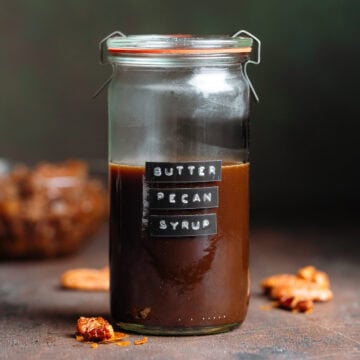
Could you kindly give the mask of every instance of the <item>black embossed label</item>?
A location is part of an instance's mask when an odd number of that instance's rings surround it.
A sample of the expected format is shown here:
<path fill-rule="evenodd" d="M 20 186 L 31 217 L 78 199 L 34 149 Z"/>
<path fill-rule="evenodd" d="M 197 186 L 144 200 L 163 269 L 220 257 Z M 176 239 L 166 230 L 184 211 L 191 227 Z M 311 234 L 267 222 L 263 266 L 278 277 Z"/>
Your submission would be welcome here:
<path fill-rule="evenodd" d="M 212 235 L 217 233 L 217 222 L 215 213 L 209 213 L 211 214 L 187 215 L 150 215 L 149 230 L 150 228 L 150 236 L 157 237 L 175 237 L 198 236 Z"/>
<path fill-rule="evenodd" d="M 166 162 L 146 162 L 145 166 L 146 198 L 149 211 L 149 232 L 151 237 L 177 237 L 200 236 L 212 235 L 217 233 L 217 217 L 216 213 L 203 214 L 194 214 L 195 210 L 217 208 L 219 205 L 219 190 L 218 186 L 196 186 L 196 183 L 209 183 L 221 181 L 221 160 L 212 160 L 208 161 Z M 180 186 L 184 183 L 189 184 L 188 187 Z M 166 184 L 171 184 L 175 187 L 167 187 Z M 176 213 L 175 210 L 181 211 L 181 215 Z M 190 210 L 188 215 L 186 210 Z M 165 184 L 160 186 L 156 184 Z"/>
<path fill-rule="evenodd" d="M 181 188 L 168 188 L 160 189 L 150 188 L 148 193 L 149 209 L 164 210 L 198 209 L 213 208 L 218 207 L 218 189 L 217 185 L 212 187 L 203 187 Z"/>
<path fill-rule="evenodd" d="M 221 160 L 213 160 L 209 161 L 178 162 L 146 162 L 145 167 L 145 180 L 148 182 L 175 183 L 210 182 L 221 180 Z"/>

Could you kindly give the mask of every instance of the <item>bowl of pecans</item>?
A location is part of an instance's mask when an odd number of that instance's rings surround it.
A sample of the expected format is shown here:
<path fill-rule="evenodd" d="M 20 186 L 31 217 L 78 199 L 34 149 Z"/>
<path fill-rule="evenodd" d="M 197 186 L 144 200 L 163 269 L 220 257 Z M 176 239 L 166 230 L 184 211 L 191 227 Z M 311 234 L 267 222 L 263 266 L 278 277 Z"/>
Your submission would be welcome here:
<path fill-rule="evenodd" d="M 5 161 L 0 161 L 0 258 L 12 259 L 29 258 L 50 258 L 72 253 L 80 248 L 99 228 L 103 223 L 108 212 L 107 192 L 102 181 L 90 177 L 87 164 L 79 160 L 68 160 L 61 163 L 51 163 L 43 162 L 31 167 L 20 165 L 9 166 Z"/>

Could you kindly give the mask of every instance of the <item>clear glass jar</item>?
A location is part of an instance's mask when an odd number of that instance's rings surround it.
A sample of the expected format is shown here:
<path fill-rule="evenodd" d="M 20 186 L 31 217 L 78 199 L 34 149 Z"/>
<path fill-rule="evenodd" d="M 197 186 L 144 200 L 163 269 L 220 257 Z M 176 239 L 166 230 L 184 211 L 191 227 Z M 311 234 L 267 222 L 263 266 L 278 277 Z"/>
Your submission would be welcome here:
<path fill-rule="evenodd" d="M 163 334 L 205 334 L 229 330 L 239 325 L 245 318 L 249 297 L 248 233 L 249 229 L 249 113 L 250 86 L 242 65 L 248 61 L 253 41 L 251 37 L 207 37 L 199 38 L 186 35 L 159 36 L 155 35 L 117 36 L 106 39 L 108 61 L 114 67 L 108 95 L 109 123 L 109 155 L 111 200 L 110 221 L 110 269 L 111 313 L 116 323 L 124 329 L 142 333 Z"/>

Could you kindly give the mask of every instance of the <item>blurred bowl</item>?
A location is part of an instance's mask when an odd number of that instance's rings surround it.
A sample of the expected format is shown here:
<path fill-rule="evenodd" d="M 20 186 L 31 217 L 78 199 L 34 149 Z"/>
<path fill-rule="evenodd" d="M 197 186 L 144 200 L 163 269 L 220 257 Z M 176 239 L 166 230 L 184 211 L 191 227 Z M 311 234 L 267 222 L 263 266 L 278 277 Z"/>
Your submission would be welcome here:
<path fill-rule="evenodd" d="M 78 250 L 99 228 L 103 223 L 108 211 L 107 192 L 102 181 L 98 179 L 90 178 L 87 162 L 77 160 L 70 160 L 60 163 L 40 163 L 31 168 L 0 159 L 0 258 L 12 259 L 35 258 L 50 258 L 70 254 Z"/>

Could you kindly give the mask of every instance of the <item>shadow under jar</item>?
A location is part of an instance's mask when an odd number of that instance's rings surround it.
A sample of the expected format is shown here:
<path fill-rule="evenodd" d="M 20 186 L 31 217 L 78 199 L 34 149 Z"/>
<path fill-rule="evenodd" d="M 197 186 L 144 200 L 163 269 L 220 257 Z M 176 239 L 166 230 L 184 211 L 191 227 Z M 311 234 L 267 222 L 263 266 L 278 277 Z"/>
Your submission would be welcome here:
<path fill-rule="evenodd" d="M 248 234 L 249 230 L 249 83 L 243 71 L 243 65 L 249 58 L 253 42 L 252 37 L 198 37 L 179 35 L 169 36 L 149 35 L 123 36 L 121 33 L 106 40 L 107 60 L 114 67 L 108 95 L 109 123 L 110 219 L 110 284 L 112 317 L 121 328 L 141 333 L 170 335 L 207 334 L 230 330 L 242 323 L 246 315 L 249 298 Z"/>

